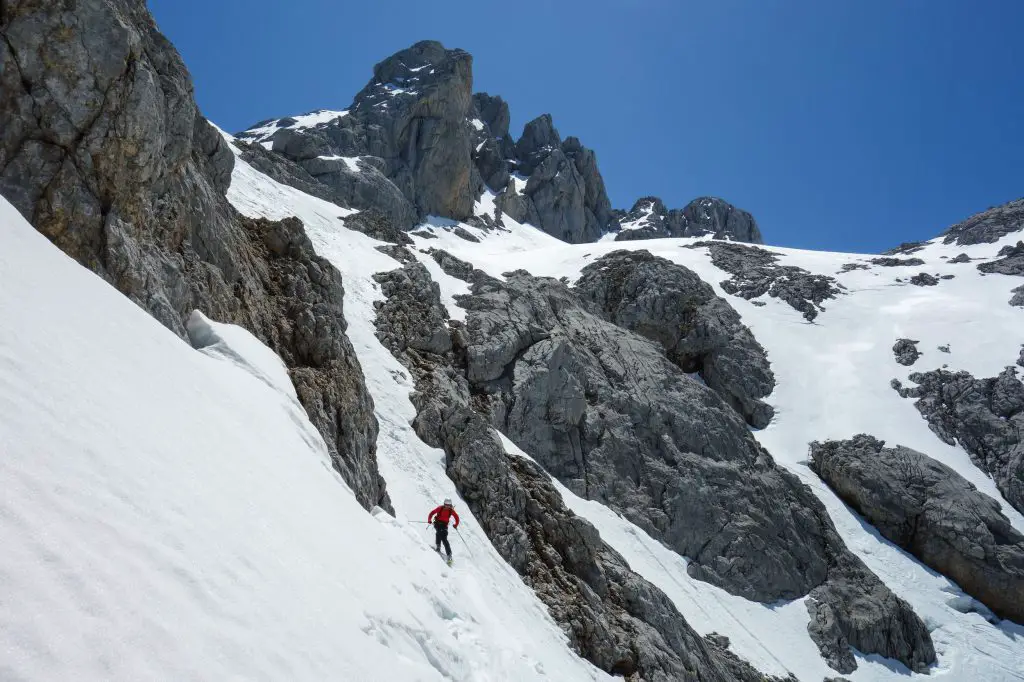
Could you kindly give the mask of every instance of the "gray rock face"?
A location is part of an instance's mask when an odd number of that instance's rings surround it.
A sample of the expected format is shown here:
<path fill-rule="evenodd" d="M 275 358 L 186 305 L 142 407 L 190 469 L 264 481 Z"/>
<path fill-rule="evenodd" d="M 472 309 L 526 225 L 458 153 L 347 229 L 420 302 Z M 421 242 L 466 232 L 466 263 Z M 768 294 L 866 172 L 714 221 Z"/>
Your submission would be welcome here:
<path fill-rule="evenodd" d="M 407 263 L 403 268 L 375 275 L 373 279 L 380 284 L 385 300 L 374 302 L 378 317 L 386 319 L 388 325 L 378 325 L 378 338 L 397 358 L 407 349 L 443 355 L 452 349 L 452 340 L 447 328 L 448 312 L 440 303 L 439 287 L 431 278 L 426 268 L 419 262 Z"/>
<path fill-rule="evenodd" d="M 669 212 L 662 200 L 657 197 L 650 196 L 639 198 L 628 212 L 620 211 L 618 215 L 621 230 L 616 237 L 616 241 L 628 241 L 669 237 L 681 235 L 673 235 L 668 219 Z"/>
<path fill-rule="evenodd" d="M 264 139 L 251 130 L 239 133 L 239 137 L 271 144 L 273 151 L 303 166 L 312 175 L 338 192 L 346 206 L 357 208 L 374 207 L 386 211 L 399 227 L 407 230 L 428 213 L 464 220 L 471 217 L 473 203 L 480 190 L 471 171 L 471 134 L 466 115 L 470 112 L 472 84 L 471 57 L 462 50 L 446 50 L 439 42 L 423 41 L 375 65 L 373 78 L 356 97 L 345 114 L 310 127 L 278 127 Z M 402 195 L 412 210 L 408 216 L 398 215 L 405 212 L 395 195 Z M 385 195 L 387 205 L 374 205 L 375 194 Z M 356 170 L 342 158 L 360 157 Z"/>
<path fill-rule="evenodd" d="M 907 258 L 903 259 L 894 257 L 881 257 L 870 259 L 870 263 L 880 266 L 887 267 L 920 266 L 926 264 L 921 258 Z"/>
<path fill-rule="evenodd" d="M 791 474 L 778 468 L 752 437 L 744 421 L 714 391 L 691 378 L 666 358 L 664 349 L 589 312 L 583 302 L 561 282 L 506 272 L 507 282 L 476 282 L 472 295 L 458 299 L 468 311 L 465 333 L 465 364 L 475 409 L 489 411 L 492 422 L 576 494 L 604 503 L 690 559 L 690 574 L 748 598 L 766 602 L 808 595 L 837 614 L 831 632 L 841 634 L 848 645 L 896 658 L 919 670 L 935 659 L 926 629 L 907 604 L 898 599 L 844 547 L 819 500 Z M 812 635 L 824 646 L 828 641 L 812 628 Z"/>
<path fill-rule="evenodd" d="M 935 661 L 935 652 L 927 629 L 910 607 L 893 593 L 857 559 L 851 561 L 840 559 L 830 573 L 829 582 L 811 592 L 806 604 L 810 618 L 808 632 L 831 667 L 844 674 L 852 672 L 857 668 L 850 646 L 861 652 L 877 652 L 901 662 L 915 672 L 926 673 Z"/>
<path fill-rule="evenodd" d="M 571 648 L 605 672 L 640 680 L 761 681 L 765 677 L 727 651 L 720 641 L 699 638 L 663 593 L 631 571 L 625 561 L 602 541 L 596 528 L 567 509 L 544 471 L 528 460 L 507 454 L 488 421 L 472 408 L 473 401 L 465 374 L 465 332 L 460 326 L 444 327 L 437 288 L 419 263 L 380 276 L 387 299 L 378 309 L 377 333 L 411 372 L 417 384 L 412 400 L 418 411 L 413 427 L 427 444 L 445 449 L 448 474 L 497 550 L 535 591 L 568 636 Z M 420 341 L 445 336 L 453 340 L 444 351 L 440 345 Z"/>
<path fill-rule="evenodd" d="M 709 236 L 718 239 L 760 244 L 763 240 L 756 222 L 749 213 L 735 207 L 721 199 L 713 197 L 702 197 L 695 199 L 682 209 L 668 210 L 658 197 L 645 197 L 638 200 L 630 211 L 620 216 L 620 223 L 629 226 L 616 236 L 617 241 L 672 237 L 690 237 Z"/>
<path fill-rule="evenodd" d="M 472 100 L 472 106 L 470 114 L 473 153 L 472 159 L 485 184 L 496 193 L 503 191 L 508 183 L 510 172 L 510 163 L 515 157 L 515 144 L 509 134 L 510 114 L 507 103 L 500 97 L 488 95 L 487 93 L 474 93 Z M 473 121 L 478 121 L 484 126 L 480 130 Z"/>
<path fill-rule="evenodd" d="M 363 505 L 391 508 L 375 458 L 377 424 L 360 367 L 345 332 L 340 273 L 316 256 L 298 221 L 251 221 L 236 214 L 223 195 L 234 159 L 221 138 L 197 112 L 187 70 L 139 0 L 79 0 L 72 15 L 63 3 L 3 3 L 0 19 L 0 191 L 41 232 L 66 253 L 102 277 L 179 336 L 186 339 L 184 322 L 197 307 L 213 319 L 244 326 L 280 355 L 289 368 L 301 402 L 327 442 L 334 463 Z"/>
<path fill-rule="evenodd" d="M 774 390 L 775 381 L 765 352 L 728 303 L 715 295 L 713 289 L 689 269 L 643 251 L 615 251 L 584 268 L 575 290 L 583 300 L 592 304 L 590 309 L 617 325 L 636 332 L 662 345 L 670 360 L 687 373 L 698 373 L 707 384 L 757 429 L 767 426 L 775 411 L 761 400 Z"/>
<path fill-rule="evenodd" d="M 939 279 L 936 277 L 927 273 L 922 272 L 915 275 L 909 280 L 911 284 L 918 286 L 935 286 L 939 283 Z"/>
<path fill-rule="evenodd" d="M 996 378 L 975 379 L 969 372 L 952 372 L 941 370 L 911 374 L 909 378 L 918 385 L 907 389 L 895 380 L 893 385 L 902 397 L 916 398 L 915 406 L 938 437 L 950 446 L 958 444 L 967 451 L 975 465 L 990 475 L 1005 498 L 1016 510 L 1024 512 L 1024 386 L 1017 377 L 1015 367 L 1009 366 Z"/>
<path fill-rule="evenodd" d="M 800 312 L 806 320 L 813 321 L 819 313 L 825 310 L 821 303 L 841 293 L 841 287 L 834 278 L 823 275 L 812 274 L 798 267 L 777 265 L 778 255 L 764 249 L 725 242 L 698 242 L 690 248 L 708 248 L 715 266 L 733 275 L 731 279 L 721 282 L 720 286 L 728 293 L 748 300 L 757 298 L 765 294 L 781 299 Z"/>
<path fill-rule="evenodd" d="M 962 222 L 951 227 L 945 232 L 943 242 L 947 244 L 954 243 L 964 246 L 982 243 L 994 243 L 1006 235 L 1024 229 L 1024 199 L 1019 199 L 975 215 Z"/>
<path fill-rule="evenodd" d="M 758 244 L 763 243 L 760 231 L 750 213 L 737 208 L 720 199 L 712 197 L 698 197 L 680 211 L 685 221 L 682 237 L 712 236 L 717 239 L 725 239 Z"/>
<path fill-rule="evenodd" d="M 868 435 L 859 435 L 850 440 L 812 443 L 810 450 L 813 470 L 842 498 L 888 539 L 914 555 L 927 565 L 954 580 L 965 590 L 1001 617 L 1024 623 L 1024 535 L 1014 529 L 995 501 L 982 493 L 953 470 L 919 452 L 904 447 L 884 448 L 884 443 Z"/>
<path fill-rule="evenodd" d="M 281 154 L 268 151 L 258 144 L 238 143 L 243 159 L 264 174 L 281 183 L 340 206 L 381 213 L 398 229 L 407 229 L 417 222 L 416 209 L 394 184 L 383 175 L 380 170 L 370 164 L 371 157 L 361 157 L 357 166 L 360 170 L 353 171 L 344 161 L 336 161 L 329 167 L 316 165 L 319 160 L 315 157 L 301 165 Z M 314 175 L 309 172 L 308 167 L 319 174 Z"/>
<path fill-rule="evenodd" d="M 910 366 L 914 364 L 921 355 L 916 346 L 919 341 L 902 338 L 897 340 L 893 347 L 893 351 L 897 363 L 906 366 Z"/>
<path fill-rule="evenodd" d="M 998 260 L 982 263 L 977 266 L 979 271 L 986 273 L 995 273 L 1016 276 L 1024 276 L 1024 241 L 1018 241 L 1016 245 L 1012 246 L 1005 246 L 997 253 L 1000 257 Z"/>
<path fill-rule="evenodd" d="M 536 225 L 549 234 L 571 243 L 595 241 L 608 229 L 612 218 L 610 205 L 593 151 L 582 146 L 578 139 L 571 137 L 563 142 L 549 114 L 545 114 L 527 123 L 515 149 L 517 172 L 528 176 L 522 199 L 509 197 L 512 202 L 507 212 L 516 220 L 537 220 Z M 515 193 L 514 187 L 507 187 L 506 194 Z M 522 205 L 526 199 L 532 204 L 532 208 Z"/>
<path fill-rule="evenodd" d="M 954 263 L 958 264 L 963 263 L 968 263 L 973 260 L 965 253 L 960 253 L 949 261 L 950 263 Z"/>

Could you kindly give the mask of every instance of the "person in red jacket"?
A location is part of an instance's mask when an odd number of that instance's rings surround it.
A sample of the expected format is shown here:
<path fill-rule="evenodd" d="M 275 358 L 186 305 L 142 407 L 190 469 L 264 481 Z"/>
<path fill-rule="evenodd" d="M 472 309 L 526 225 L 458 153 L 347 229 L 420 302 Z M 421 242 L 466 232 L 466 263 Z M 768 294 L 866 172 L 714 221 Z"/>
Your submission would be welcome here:
<path fill-rule="evenodd" d="M 448 539 L 448 524 L 450 519 L 454 519 L 454 526 L 457 530 L 460 521 L 458 515 L 454 510 L 451 499 L 446 498 L 441 506 L 434 509 L 429 513 L 427 523 L 433 523 L 435 530 L 435 549 L 439 554 L 442 542 L 446 552 L 448 562 L 450 563 L 452 558 L 451 548 Z"/>

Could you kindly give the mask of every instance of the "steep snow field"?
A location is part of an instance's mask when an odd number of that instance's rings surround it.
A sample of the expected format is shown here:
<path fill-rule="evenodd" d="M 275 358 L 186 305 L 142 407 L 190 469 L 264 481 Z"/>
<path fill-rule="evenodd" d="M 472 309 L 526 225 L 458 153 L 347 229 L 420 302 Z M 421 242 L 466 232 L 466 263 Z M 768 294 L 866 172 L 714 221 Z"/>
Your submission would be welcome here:
<path fill-rule="evenodd" d="M 301 217 L 318 252 L 344 274 L 346 318 L 380 421 L 378 458 L 398 515 L 366 514 L 330 465 L 323 442 L 300 408 L 281 361 L 244 330 L 193 316 L 188 327 L 196 351 L 39 236 L 6 202 L 0 200 L 0 309 L 6 332 L 0 335 L 0 586 L 0 680 L 520 680 L 611 680 L 572 653 L 544 606 L 495 552 L 466 508 L 459 538 L 453 533 L 454 569 L 437 559 L 423 518 L 445 495 L 458 499 L 440 451 L 426 446 L 412 432 L 411 378 L 374 336 L 374 301 L 382 296 L 371 275 L 400 265 L 374 248 L 381 243 L 343 226 L 351 212 L 270 180 L 237 158 L 228 199 L 247 216 Z M 950 248 L 934 242 L 919 254 L 926 266 L 861 270 L 838 274 L 842 265 L 869 257 L 772 248 L 786 263 L 836 277 L 848 290 L 811 324 L 780 300 L 767 299 L 764 307 L 726 295 L 767 350 L 778 380 L 773 425 L 755 434 L 779 462 L 799 475 L 822 498 L 846 542 L 931 626 L 940 661 L 928 678 L 876 657 L 860 657 L 851 682 L 938 678 L 953 680 L 1024 680 L 1024 627 L 965 612 L 972 601 L 953 585 L 883 539 L 840 502 L 805 466 L 808 441 L 863 432 L 925 452 L 952 466 L 991 496 L 999 493 L 960 449 L 944 445 L 888 381 L 942 365 L 990 377 L 1018 357 L 1024 313 L 1007 305 L 1014 279 L 978 273 L 973 264 L 949 264 L 940 256 L 992 257 L 1000 244 Z M 684 560 L 600 504 L 579 499 L 559 486 L 569 507 L 592 521 L 634 569 L 665 591 L 695 629 L 729 636 L 733 650 L 763 671 L 815 682 L 832 675 L 808 636 L 804 602 L 763 606 L 687 577 Z M 714 287 L 726 277 L 690 239 L 568 245 L 506 218 L 507 231 L 482 232 L 463 224 L 481 243 L 456 237 L 450 220 L 432 219 L 414 234 L 418 248 L 443 248 L 496 276 L 513 268 L 573 280 L 587 263 L 617 248 L 646 249 L 692 268 Z M 454 318 L 465 317 L 452 298 L 468 289 L 420 252 Z M 895 364 L 890 346 L 898 337 L 918 338 L 924 355 L 912 369 Z M 922 271 L 957 276 L 925 288 L 894 282 Z M 1004 513 L 1023 531 L 1024 519 L 1004 503 Z M 476 210 L 493 211 L 493 196 L 484 195 Z"/>
<path fill-rule="evenodd" d="M 570 653 L 563 636 L 528 589 L 489 549 L 468 513 L 463 533 L 475 552 L 471 560 L 460 546 L 455 570 L 447 568 L 427 544 L 426 526 L 414 524 L 446 493 L 440 453 L 408 446 L 407 408 L 381 395 L 382 451 L 409 460 L 407 472 L 387 471 L 402 512 L 399 519 L 365 512 L 330 465 L 324 443 L 301 410 L 281 361 L 246 331 L 193 316 L 189 330 L 202 351 L 193 350 L 108 285 L 66 257 L 0 199 L 0 416 L 0 676 L 4 682 L 75 680 L 352 680 L 390 682 L 397 680 L 604 679 L 604 675 Z"/>

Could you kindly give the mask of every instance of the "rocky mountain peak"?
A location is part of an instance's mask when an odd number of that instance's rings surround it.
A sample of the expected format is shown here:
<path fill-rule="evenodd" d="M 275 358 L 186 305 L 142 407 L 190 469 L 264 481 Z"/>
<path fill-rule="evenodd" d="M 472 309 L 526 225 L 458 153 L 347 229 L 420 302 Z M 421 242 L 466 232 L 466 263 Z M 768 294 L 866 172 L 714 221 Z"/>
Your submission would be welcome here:
<path fill-rule="evenodd" d="M 351 108 L 353 112 L 376 108 L 384 108 L 414 105 L 421 108 L 423 115 L 465 114 L 468 110 L 472 89 L 472 56 L 461 49 L 447 49 L 438 41 L 422 41 L 387 58 L 374 66 L 372 79 L 355 97 Z"/>
<path fill-rule="evenodd" d="M 372 78 L 345 111 L 321 110 L 304 115 L 264 121 L 237 135 L 240 140 L 259 144 L 284 158 L 259 158 L 260 169 L 284 182 L 301 184 L 304 192 L 319 183 L 328 189 L 314 192 L 350 208 L 379 210 L 400 229 L 408 230 L 430 215 L 490 225 L 501 222 L 502 214 L 571 243 L 595 241 L 610 232 L 619 232 L 620 219 L 633 226 L 619 234 L 619 239 L 707 235 L 739 241 L 762 241 L 752 216 L 718 199 L 701 198 L 682 210 L 668 210 L 659 199 L 652 219 L 636 204 L 630 214 L 612 210 L 596 154 L 573 135 L 563 139 L 547 112 L 526 123 L 518 141 L 510 134 L 510 106 L 499 96 L 472 92 L 472 57 L 464 50 L 447 48 L 437 41 L 421 41 L 376 64 Z M 496 214 L 474 215 L 474 205 L 487 188 L 495 195 Z"/>
<path fill-rule="evenodd" d="M 707 235 L 718 238 L 755 243 L 763 243 L 760 231 L 752 215 L 746 211 L 738 208 L 719 198 L 705 196 L 695 199 L 682 209 L 682 216 L 686 219 L 685 236 L 702 236 Z"/>
<path fill-rule="evenodd" d="M 522 135 L 516 145 L 515 149 L 518 160 L 518 170 L 528 176 L 552 151 L 561 148 L 561 138 L 553 123 L 553 119 L 550 114 L 544 114 L 528 122 L 524 127 Z"/>
<path fill-rule="evenodd" d="M 760 231 L 750 213 L 737 208 L 724 200 L 713 197 L 700 197 L 689 202 L 684 208 L 668 210 L 659 197 L 644 197 L 637 200 L 630 212 L 621 212 L 619 218 L 621 230 L 615 239 L 619 241 L 672 237 L 691 237 L 710 236 L 717 239 L 755 243 L 763 243 Z"/>

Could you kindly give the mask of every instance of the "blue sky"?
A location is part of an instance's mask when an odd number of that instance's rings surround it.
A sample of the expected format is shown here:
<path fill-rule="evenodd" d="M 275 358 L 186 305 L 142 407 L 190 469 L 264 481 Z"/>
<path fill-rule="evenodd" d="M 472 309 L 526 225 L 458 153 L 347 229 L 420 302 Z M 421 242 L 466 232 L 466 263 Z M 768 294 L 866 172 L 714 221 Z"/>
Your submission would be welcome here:
<path fill-rule="evenodd" d="M 241 130 L 257 120 L 322 108 L 344 108 L 370 77 L 373 64 L 420 39 L 436 39 L 474 54 L 475 89 L 502 95 L 510 104 L 515 135 L 530 118 L 548 111 L 563 136 L 575 135 L 596 152 L 614 206 L 627 208 L 641 195 L 659 195 L 673 208 L 701 195 L 717 195 L 755 214 L 768 243 L 807 248 L 873 252 L 910 240 L 928 238 L 973 213 L 1024 195 L 1024 40 L 1024 3 L 1013 0 L 730 0 L 524 0 L 509 2 L 394 0 L 355 3 L 332 0 L 148 0 L 159 25 L 180 50 L 193 75 L 199 104 L 208 117 L 229 130 Z"/>

